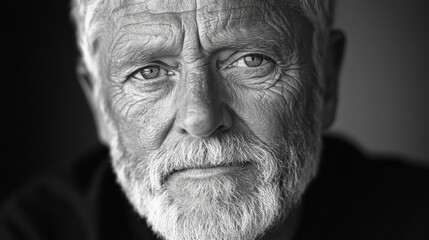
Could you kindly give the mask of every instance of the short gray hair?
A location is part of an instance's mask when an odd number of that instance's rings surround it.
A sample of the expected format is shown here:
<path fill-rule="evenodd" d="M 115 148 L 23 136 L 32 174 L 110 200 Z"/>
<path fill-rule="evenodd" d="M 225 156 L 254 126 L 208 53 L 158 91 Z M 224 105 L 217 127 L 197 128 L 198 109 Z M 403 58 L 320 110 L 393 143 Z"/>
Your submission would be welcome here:
<path fill-rule="evenodd" d="M 106 23 L 105 19 L 110 15 L 114 7 L 124 0 L 72 0 L 72 6 L 71 15 L 76 27 L 77 43 L 84 63 L 91 74 L 98 75 L 97 65 L 94 58 L 94 54 L 96 50 L 96 41 L 102 30 L 102 25 Z M 322 60 L 326 46 L 328 36 L 334 20 L 334 14 L 335 0 L 290 0 L 290 4 L 304 16 L 306 17 L 313 27 L 313 62 L 317 76 L 319 79 L 322 75 Z"/>

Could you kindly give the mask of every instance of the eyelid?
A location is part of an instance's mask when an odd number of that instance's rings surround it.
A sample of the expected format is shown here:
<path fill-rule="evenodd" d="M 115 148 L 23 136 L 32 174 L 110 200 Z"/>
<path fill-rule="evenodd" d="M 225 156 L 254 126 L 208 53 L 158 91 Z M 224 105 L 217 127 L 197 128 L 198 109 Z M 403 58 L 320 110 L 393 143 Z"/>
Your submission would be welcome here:
<path fill-rule="evenodd" d="M 143 66 L 137 68 L 137 69 L 130 71 L 131 73 L 126 75 L 128 76 L 126 78 L 124 81 L 125 82 L 131 79 L 137 74 L 138 74 L 144 69 L 150 67 L 156 66 L 160 68 L 160 71 L 166 71 L 166 74 L 164 75 L 172 75 L 169 73 L 173 72 L 168 69 L 169 68 L 168 65 L 165 64 L 161 62 L 153 62 L 148 64 L 147 64 Z M 148 80 L 154 80 L 152 79 L 145 79 Z"/>
<path fill-rule="evenodd" d="M 275 62 L 271 56 L 265 53 L 255 52 L 249 52 L 243 53 L 243 52 L 233 56 L 229 59 L 223 62 L 226 63 L 226 67 L 224 63 L 220 64 L 225 66 L 221 68 L 228 68 L 233 66 L 233 64 L 240 60 L 244 60 L 244 56 L 245 57 L 249 55 L 260 55 L 264 58 L 262 59 L 272 63 L 275 64 Z"/>

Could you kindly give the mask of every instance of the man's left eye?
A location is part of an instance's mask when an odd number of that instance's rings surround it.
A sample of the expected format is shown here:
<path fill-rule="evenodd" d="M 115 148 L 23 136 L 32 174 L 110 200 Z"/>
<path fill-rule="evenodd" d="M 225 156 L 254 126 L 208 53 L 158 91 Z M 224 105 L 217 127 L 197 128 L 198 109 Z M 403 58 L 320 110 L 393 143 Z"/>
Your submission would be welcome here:
<path fill-rule="evenodd" d="M 138 70 L 134 73 L 133 72 L 132 77 L 138 80 L 149 80 L 168 75 L 168 71 L 161 67 L 157 65 L 153 65 L 145 67 L 144 67 Z"/>
<path fill-rule="evenodd" d="M 240 58 L 230 65 L 227 67 L 235 67 L 233 66 L 240 67 L 259 67 L 264 65 L 268 63 L 267 57 L 261 54 L 249 54 Z"/>

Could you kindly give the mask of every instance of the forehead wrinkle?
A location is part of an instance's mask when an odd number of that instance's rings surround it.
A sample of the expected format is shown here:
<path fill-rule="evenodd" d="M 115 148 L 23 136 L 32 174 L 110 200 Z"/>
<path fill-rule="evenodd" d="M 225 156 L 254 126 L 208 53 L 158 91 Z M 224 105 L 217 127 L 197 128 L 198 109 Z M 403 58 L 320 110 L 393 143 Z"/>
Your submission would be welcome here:
<path fill-rule="evenodd" d="M 274 14 L 277 20 L 271 15 L 260 13 L 267 9 L 266 5 L 263 10 L 260 6 L 244 6 L 246 7 L 222 10 L 215 10 L 209 11 L 208 17 L 200 21 L 202 25 L 201 30 L 202 37 L 207 45 L 211 45 L 211 48 L 229 47 L 239 47 L 244 45 L 253 46 L 256 48 L 260 47 L 268 49 L 277 49 L 287 54 L 293 50 L 293 34 L 286 17 L 280 17 Z"/>
<path fill-rule="evenodd" d="M 149 41 L 145 39 L 152 39 L 155 37 L 162 37 L 166 42 L 169 40 L 174 43 L 180 42 L 182 31 L 182 25 L 180 17 L 174 16 L 160 15 L 148 13 L 140 13 L 137 15 L 131 15 L 127 17 L 119 18 L 117 22 L 113 26 L 113 35 L 110 49 L 113 54 L 118 45 L 122 44 L 126 44 L 127 41 L 132 42 L 143 40 L 144 43 Z"/>
<path fill-rule="evenodd" d="M 144 0 L 140 2 L 135 2 L 131 3 L 128 1 L 122 1 L 117 7 L 113 9 L 112 14 L 116 15 L 117 14 L 123 15 L 122 14 L 122 12 L 126 12 L 130 10 L 131 9 L 140 9 L 143 7 L 145 7 L 148 11 L 147 3 L 151 0 Z"/>
<path fill-rule="evenodd" d="M 123 37 L 124 36 L 130 36 L 141 37 L 150 36 L 148 37 L 157 36 L 165 36 L 173 34 L 174 30 L 173 31 L 173 26 L 169 24 L 163 24 L 161 23 L 156 25 L 144 22 L 140 22 L 136 23 L 131 23 L 122 25 L 119 30 L 115 31 L 114 38 L 113 36 L 112 46 L 116 45 Z"/>
<path fill-rule="evenodd" d="M 123 5 L 116 8 L 112 11 L 112 15 L 121 17 L 134 15 L 135 14 L 143 13 L 160 14 L 158 15 L 167 14 L 165 15 L 172 14 L 180 14 L 191 13 L 199 10 L 200 9 L 196 6 L 196 2 L 193 0 L 180 1 L 179 5 L 176 0 L 172 1 L 147 0 L 146 1 L 128 4 Z"/>
<path fill-rule="evenodd" d="M 161 34 L 142 35 L 136 34 L 132 34 L 126 33 L 128 34 L 123 34 L 119 37 L 116 40 L 112 46 L 110 52 L 111 52 L 111 56 L 117 60 L 121 59 L 132 52 L 125 51 L 131 48 L 135 49 L 139 49 L 139 48 L 143 51 L 151 48 L 151 46 L 160 45 L 164 45 L 159 42 L 163 43 L 167 40 L 167 35 Z"/>
<path fill-rule="evenodd" d="M 167 27 L 169 24 L 171 27 L 170 36 L 175 36 L 174 31 L 174 27 L 177 33 L 183 30 L 182 24 L 182 20 L 180 15 L 190 11 L 180 12 L 165 12 L 154 11 L 148 3 L 152 2 L 148 0 L 141 2 L 128 4 L 129 5 L 124 4 L 113 11 L 111 19 L 112 24 L 113 28 L 113 41 L 118 38 L 118 35 L 128 27 L 136 23 L 135 26 L 143 26 L 142 22 L 146 22 L 146 26 L 154 25 L 155 26 L 163 26 Z M 141 29 L 133 28 L 140 34 L 150 34 L 150 32 L 138 31 Z M 132 30 L 134 29 L 130 28 Z"/>
<path fill-rule="evenodd" d="M 130 13 L 121 16 L 117 16 L 112 19 L 113 20 L 115 31 L 119 30 L 125 25 L 135 23 L 140 23 L 144 22 L 149 25 L 150 24 L 156 25 L 160 24 L 164 24 L 173 25 L 180 27 L 181 23 L 180 15 L 179 17 L 178 14 L 162 13 L 154 13 L 147 11 L 140 11 L 142 12 Z"/>

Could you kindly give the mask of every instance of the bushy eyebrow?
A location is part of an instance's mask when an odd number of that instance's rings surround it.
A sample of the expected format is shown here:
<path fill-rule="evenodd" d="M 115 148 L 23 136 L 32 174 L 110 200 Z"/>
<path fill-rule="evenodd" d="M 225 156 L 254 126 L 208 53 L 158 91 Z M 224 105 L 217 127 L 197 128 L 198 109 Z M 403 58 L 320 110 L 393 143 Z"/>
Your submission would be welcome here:
<path fill-rule="evenodd" d="M 255 51 L 268 54 L 282 61 L 287 61 L 288 56 L 293 55 L 297 49 L 296 48 L 295 40 L 289 29 L 285 28 L 276 27 L 272 25 L 264 24 L 259 25 L 249 25 L 245 26 L 241 25 L 231 26 L 227 25 L 219 30 L 213 31 L 205 35 L 205 38 L 209 43 L 206 48 L 208 52 L 213 52 L 219 49 L 228 49 L 242 51 Z M 245 20 L 243 17 L 238 20 Z"/>
<path fill-rule="evenodd" d="M 181 50 L 183 38 L 181 31 L 175 31 L 176 26 L 171 21 L 168 23 L 157 22 L 149 19 L 140 19 L 140 21 L 129 21 L 125 24 L 118 24 L 109 49 L 109 64 L 112 70 L 121 71 L 121 69 L 128 68 L 137 64 L 141 64 L 162 56 L 178 55 Z"/>
<path fill-rule="evenodd" d="M 224 29 L 224 30 L 210 36 L 211 48 L 215 49 L 219 48 L 244 49 L 257 49 L 269 51 L 280 51 L 284 54 L 289 54 L 293 52 L 293 40 L 287 36 L 283 35 L 271 29 L 266 29 L 262 30 L 258 29 L 247 29 L 244 31 L 239 33 L 234 29 Z"/>

